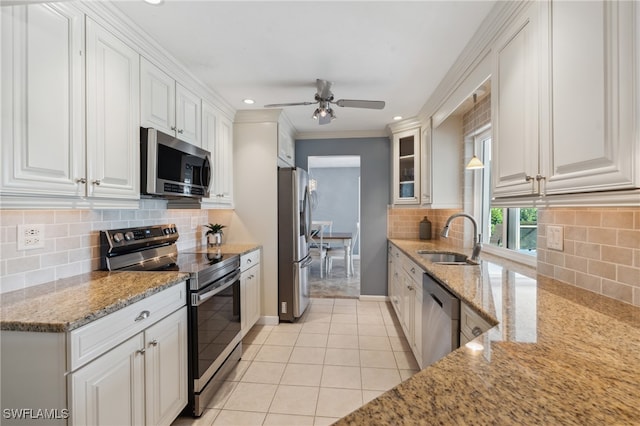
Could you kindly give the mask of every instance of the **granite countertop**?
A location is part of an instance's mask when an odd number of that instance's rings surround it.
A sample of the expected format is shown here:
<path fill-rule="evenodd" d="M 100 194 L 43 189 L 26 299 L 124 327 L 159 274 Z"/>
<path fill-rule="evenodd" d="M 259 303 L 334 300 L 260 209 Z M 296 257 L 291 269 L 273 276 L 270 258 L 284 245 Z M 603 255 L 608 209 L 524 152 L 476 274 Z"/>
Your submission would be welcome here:
<path fill-rule="evenodd" d="M 421 259 L 415 250 L 467 252 L 438 241 L 428 241 L 392 239 L 391 242 L 438 279 L 470 306 L 497 325 L 473 341 L 484 346 L 479 350 L 462 347 L 337 422 L 338 425 L 369 424 L 594 424 L 640 424 L 640 309 L 536 274 L 533 269 L 483 255 L 479 266 L 452 266 L 436 265 Z"/>
<path fill-rule="evenodd" d="M 47 332 L 66 332 L 70 331 L 188 279 L 190 274 L 178 272 L 119 272 L 96 271 L 89 273 L 67 278 L 25 289 L 2 294 L 0 308 L 0 330 Z"/>

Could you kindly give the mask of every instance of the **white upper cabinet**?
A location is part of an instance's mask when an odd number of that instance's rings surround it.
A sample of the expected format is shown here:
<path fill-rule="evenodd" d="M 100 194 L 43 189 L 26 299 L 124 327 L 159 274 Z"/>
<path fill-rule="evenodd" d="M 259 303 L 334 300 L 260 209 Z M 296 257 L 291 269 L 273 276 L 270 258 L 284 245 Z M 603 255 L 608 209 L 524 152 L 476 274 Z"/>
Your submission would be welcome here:
<path fill-rule="evenodd" d="M 89 196 L 116 198 L 139 198 L 139 65 L 139 54 L 91 19 L 87 19 L 86 30 L 86 43 L 87 47 L 86 64 L 87 109 L 86 113 L 87 137 L 87 192 Z"/>
<path fill-rule="evenodd" d="M 492 178 L 494 197 L 536 194 L 538 190 L 536 176 L 540 176 L 539 162 L 539 121 L 538 117 L 539 95 L 539 81 L 540 73 L 538 63 L 539 40 L 538 33 L 538 7 L 534 3 L 524 13 L 517 17 L 498 39 L 494 47 L 494 65 L 492 79 L 493 138 L 492 143 L 494 147 Z"/>
<path fill-rule="evenodd" d="M 393 133 L 393 163 L 392 167 L 393 171 L 393 196 L 394 204 L 419 204 L 420 194 L 420 127 L 413 128 Z"/>
<path fill-rule="evenodd" d="M 177 137 L 180 139 L 201 147 L 201 101 L 199 97 L 178 83 L 176 83 L 176 119 Z"/>
<path fill-rule="evenodd" d="M 597 192 L 640 188 L 640 155 L 637 136 L 634 132 L 638 98 L 637 78 L 634 74 L 639 57 L 635 41 L 638 12 L 632 2 L 588 1 L 553 1 L 549 2 L 533 2 L 510 25 L 497 40 L 493 48 L 492 102 L 493 112 L 493 197 L 498 198 L 527 196 L 564 195 Z"/>
<path fill-rule="evenodd" d="M 79 181 L 85 177 L 84 104 L 84 16 L 79 12 L 61 3 L 1 6 L 1 85 L 2 101 L 1 105 L 2 153 L 2 195 L 13 194 L 26 195 L 83 196 L 86 187 Z"/>
<path fill-rule="evenodd" d="M 278 154 L 279 162 L 284 166 L 295 167 L 295 142 L 293 137 L 289 133 L 287 128 L 281 124 L 279 125 L 278 148 Z"/>
<path fill-rule="evenodd" d="M 212 185 L 210 189 L 210 198 L 202 200 L 203 205 L 214 207 L 218 206 L 225 207 L 233 206 L 233 122 L 215 107 L 203 101 L 202 108 L 202 147 L 211 152 L 212 158 Z"/>
<path fill-rule="evenodd" d="M 195 145 L 201 146 L 201 99 L 195 94 L 177 82 L 163 71 L 143 57 L 141 60 L 140 73 L 141 97 L 141 126 L 155 128 L 163 132 Z"/>
<path fill-rule="evenodd" d="M 550 50 L 547 57 L 550 62 L 550 135 L 548 143 L 548 163 L 545 171 L 546 185 L 543 190 L 548 194 L 624 189 L 640 187 L 638 139 L 634 132 L 634 112 L 639 88 L 634 86 L 634 60 L 639 52 L 633 50 L 636 39 L 634 30 L 634 1 L 584 1 L 578 2 L 552 1 L 548 9 Z"/>
<path fill-rule="evenodd" d="M 432 134 L 431 121 L 430 119 L 428 125 L 424 126 L 422 130 L 421 143 L 421 148 L 420 152 L 421 156 L 420 163 L 420 187 L 421 191 L 420 198 L 420 205 L 427 206 L 432 203 L 432 169 L 431 164 L 432 158 Z"/>
<path fill-rule="evenodd" d="M 2 149 L 3 153 L 2 194 L 4 207 L 78 207 L 78 197 L 86 197 L 86 204 L 107 207 L 133 206 L 129 201 L 139 199 L 139 55 L 117 38 L 87 18 L 85 27 L 83 14 L 62 2 L 2 7 Z"/>
<path fill-rule="evenodd" d="M 142 56 L 140 65 L 141 103 L 141 126 L 154 128 L 168 134 L 175 135 L 176 128 L 175 121 L 176 115 L 175 80 L 144 58 Z"/>

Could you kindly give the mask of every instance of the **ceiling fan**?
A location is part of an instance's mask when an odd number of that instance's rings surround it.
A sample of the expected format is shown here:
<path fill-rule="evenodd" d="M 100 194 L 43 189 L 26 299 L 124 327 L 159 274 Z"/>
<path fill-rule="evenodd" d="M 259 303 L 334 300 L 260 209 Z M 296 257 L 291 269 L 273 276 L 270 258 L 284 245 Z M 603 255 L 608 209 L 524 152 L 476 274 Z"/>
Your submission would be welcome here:
<path fill-rule="evenodd" d="M 315 95 L 315 101 L 311 102 L 282 103 L 278 104 L 268 104 L 263 107 L 280 107 L 319 104 L 313 113 L 312 118 L 317 119 L 320 125 L 327 124 L 336 118 L 332 105 L 336 105 L 342 107 L 376 109 L 383 109 L 385 105 L 385 101 L 358 100 L 342 99 L 334 101 L 334 96 L 331 90 L 332 82 L 320 79 L 316 79 L 317 91 Z"/>

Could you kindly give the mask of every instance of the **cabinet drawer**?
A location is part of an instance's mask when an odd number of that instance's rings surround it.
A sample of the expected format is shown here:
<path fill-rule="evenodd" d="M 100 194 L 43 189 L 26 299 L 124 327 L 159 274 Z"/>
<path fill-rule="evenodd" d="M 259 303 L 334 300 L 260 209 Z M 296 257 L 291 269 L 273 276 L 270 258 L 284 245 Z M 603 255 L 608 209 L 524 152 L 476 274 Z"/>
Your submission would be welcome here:
<path fill-rule="evenodd" d="M 411 259 L 407 257 L 403 257 L 401 262 L 403 268 L 413 280 L 416 283 L 422 285 L 423 275 L 424 271 L 415 263 Z"/>
<path fill-rule="evenodd" d="M 258 249 L 246 254 L 245 254 L 241 256 L 241 271 L 244 271 L 253 266 L 254 266 L 260 262 L 260 250 Z"/>
<path fill-rule="evenodd" d="M 473 339 L 491 328 L 491 325 L 481 318 L 478 314 L 465 304 L 461 304 L 461 317 L 460 321 L 461 333 L 468 337 L 469 339 Z"/>
<path fill-rule="evenodd" d="M 68 371 L 72 371 L 123 342 L 127 339 L 186 304 L 186 284 L 183 282 L 137 302 L 70 332 L 69 346 Z"/>

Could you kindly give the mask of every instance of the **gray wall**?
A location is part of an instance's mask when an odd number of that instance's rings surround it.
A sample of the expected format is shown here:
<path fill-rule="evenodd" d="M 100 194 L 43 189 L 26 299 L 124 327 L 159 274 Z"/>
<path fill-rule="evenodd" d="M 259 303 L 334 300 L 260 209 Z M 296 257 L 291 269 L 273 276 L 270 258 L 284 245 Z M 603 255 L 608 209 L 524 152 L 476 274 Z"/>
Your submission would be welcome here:
<path fill-rule="evenodd" d="M 360 173 L 361 177 L 361 264 L 361 295 L 387 295 L 387 206 L 390 200 L 390 180 L 391 152 L 389 139 L 385 137 L 375 138 L 328 139 L 296 140 L 296 165 L 307 170 L 307 157 L 312 156 L 343 155 L 359 155 L 361 159 Z"/>
<path fill-rule="evenodd" d="M 312 219 L 320 221 L 333 221 L 332 230 L 338 232 L 351 232 L 355 235 L 357 229 L 356 225 L 359 220 L 359 199 L 360 167 L 318 167 L 320 168 L 309 168 L 310 176 L 317 181 L 318 188 L 316 192 L 317 205 L 312 211 Z M 354 249 L 354 254 L 359 255 L 358 243 Z"/>

